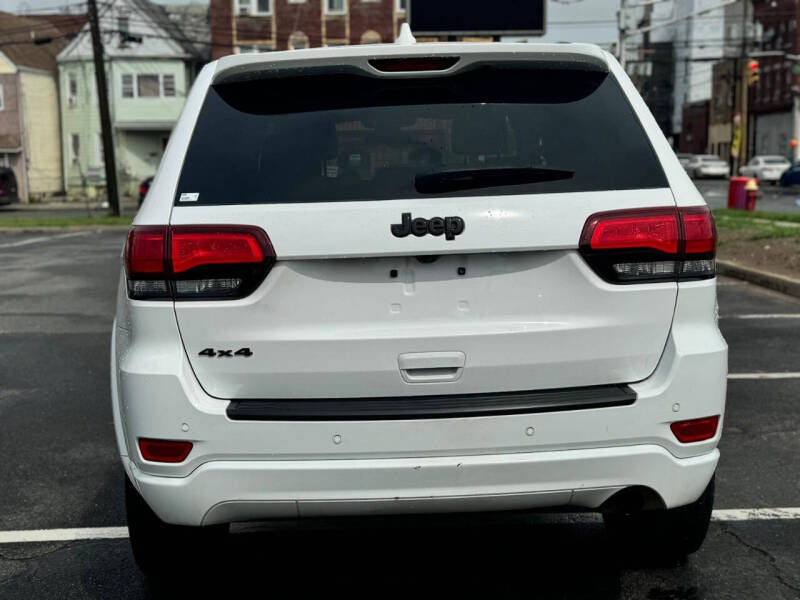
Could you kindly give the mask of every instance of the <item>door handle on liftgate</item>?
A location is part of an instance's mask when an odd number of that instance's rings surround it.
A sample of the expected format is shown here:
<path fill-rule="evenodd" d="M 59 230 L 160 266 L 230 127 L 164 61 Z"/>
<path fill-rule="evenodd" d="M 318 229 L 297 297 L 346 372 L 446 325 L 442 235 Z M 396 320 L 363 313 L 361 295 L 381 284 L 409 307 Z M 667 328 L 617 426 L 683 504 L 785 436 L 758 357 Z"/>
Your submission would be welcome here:
<path fill-rule="evenodd" d="M 398 358 L 398 364 L 401 376 L 406 383 L 425 383 L 450 382 L 458 380 L 461 376 L 465 365 L 466 357 L 463 352 L 455 351 L 447 352 L 425 352 L 400 354 Z"/>

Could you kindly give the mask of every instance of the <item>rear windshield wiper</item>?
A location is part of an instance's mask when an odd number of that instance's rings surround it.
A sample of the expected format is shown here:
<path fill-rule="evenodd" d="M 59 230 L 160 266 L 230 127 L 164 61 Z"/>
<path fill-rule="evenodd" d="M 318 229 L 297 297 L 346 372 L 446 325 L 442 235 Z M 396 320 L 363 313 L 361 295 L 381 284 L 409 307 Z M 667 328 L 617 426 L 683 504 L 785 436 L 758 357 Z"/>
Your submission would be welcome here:
<path fill-rule="evenodd" d="M 443 193 L 471 189 L 501 186 L 518 185 L 569 179 L 575 175 L 573 171 L 542 168 L 487 168 L 457 171 L 448 171 L 415 176 L 415 187 L 418 193 L 428 194 Z"/>

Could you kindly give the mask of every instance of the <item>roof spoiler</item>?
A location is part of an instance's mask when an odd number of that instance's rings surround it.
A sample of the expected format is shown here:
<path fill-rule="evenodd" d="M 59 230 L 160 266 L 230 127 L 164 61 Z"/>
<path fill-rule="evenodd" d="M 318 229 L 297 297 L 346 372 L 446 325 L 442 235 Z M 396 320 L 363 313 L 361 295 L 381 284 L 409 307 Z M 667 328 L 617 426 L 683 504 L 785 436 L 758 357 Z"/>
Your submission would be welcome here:
<path fill-rule="evenodd" d="M 448 76 L 465 70 L 487 65 L 541 69 L 565 69 L 600 72 L 609 72 L 609 66 L 603 53 L 597 46 L 545 44 L 538 45 L 516 44 L 438 43 L 408 43 L 385 45 L 367 51 L 364 46 L 356 46 L 231 56 L 219 60 L 212 85 L 297 75 L 311 75 L 356 73 L 376 77 L 408 78 Z M 427 58 L 432 60 L 450 58 L 450 66 L 442 69 L 418 70 L 380 70 L 373 65 L 405 58 L 410 65 Z"/>

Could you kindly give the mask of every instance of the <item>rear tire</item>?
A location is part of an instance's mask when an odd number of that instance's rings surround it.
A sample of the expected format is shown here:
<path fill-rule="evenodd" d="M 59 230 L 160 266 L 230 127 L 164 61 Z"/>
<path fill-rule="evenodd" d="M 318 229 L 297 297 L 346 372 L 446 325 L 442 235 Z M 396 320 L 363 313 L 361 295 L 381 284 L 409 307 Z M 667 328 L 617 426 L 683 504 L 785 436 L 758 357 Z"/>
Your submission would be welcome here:
<path fill-rule="evenodd" d="M 715 481 L 713 476 L 707 487 L 698 500 L 691 504 L 671 509 L 654 510 L 631 513 L 620 512 L 603 515 L 607 533 L 615 547 L 622 556 L 636 560 L 653 561 L 663 564 L 677 564 L 700 548 L 707 534 L 713 507 Z"/>
<path fill-rule="evenodd" d="M 135 561 L 140 570 L 149 577 L 160 580 L 182 573 L 181 567 L 191 565 L 195 567 L 217 556 L 224 556 L 224 545 L 228 531 L 228 525 L 219 525 L 200 527 L 181 526 L 164 523 L 151 509 L 126 476 L 125 481 L 125 493 L 126 511 L 130 541 Z"/>

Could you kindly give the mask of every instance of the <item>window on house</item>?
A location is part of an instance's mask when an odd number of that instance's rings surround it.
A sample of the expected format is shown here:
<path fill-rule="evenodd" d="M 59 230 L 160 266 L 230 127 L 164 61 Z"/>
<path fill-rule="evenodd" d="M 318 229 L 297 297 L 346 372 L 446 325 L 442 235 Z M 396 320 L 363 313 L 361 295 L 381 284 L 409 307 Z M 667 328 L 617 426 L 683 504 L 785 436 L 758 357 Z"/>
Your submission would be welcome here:
<path fill-rule="evenodd" d="M 155 74 L 139 74 L 137 77 L 137 97 L 159 97 L 159 76 Z"/>
<path fill-rule="evenodd" d="M 132 74 L 122 74 L 121 79 L 121 94 L 122 98 L 133 98 L 135 94 L 134 93 L 134 83 Z"/>
<path fill-rule="evenodd" d="M 0 111 L 4 110 L 4 93 L 3 86 L 4 85 L 0 84 Z"/>
<path fill-rule="evenodd" d="M 67 93 L 69 104 L 77 104 L 78 88 L 77 74 L 71 71 L 68 75 Z"/>
<path fill-rule="evenodd" d="M 80 149 L 80 138 L 79 134 L 75 133 L 70 133 L 70 159 L 72 165 L 79 165 Z"/>
<path fill-rule="evenodd" d="M 398 12 L 405 12 L 407 9 L 407 0 L 396 0 L 396 8 Z"/>
<path fill-rule="evenodd" d="M 345 14 L 346 10 L 345 0 L 325 0 L 326 13 L 331 14 Z"/>
<path fill-rule="evenodd" d="M 173 97 L 176 95 L 175 84 L 175 76 L 172 74 L 166 74 L 162 76 L 163 92 L 163 97 Z"/>
<path fill-rule="evenodd" d="M 0 153 L 0 166 L 8 167 L 10 166 L 10 162 L 9 155 L 8 153 Z"/>
<path fill-rule="evenodd" d="M 256 14 L 271 14 L 271 0 L 255 0 L 256 6 Z"/>
<path fill-rule="evenodd" d="M 251 10 L 251 0 L 236 0 L 236 14 L 242 15 L 246 15 L 250 14 Z"/>

